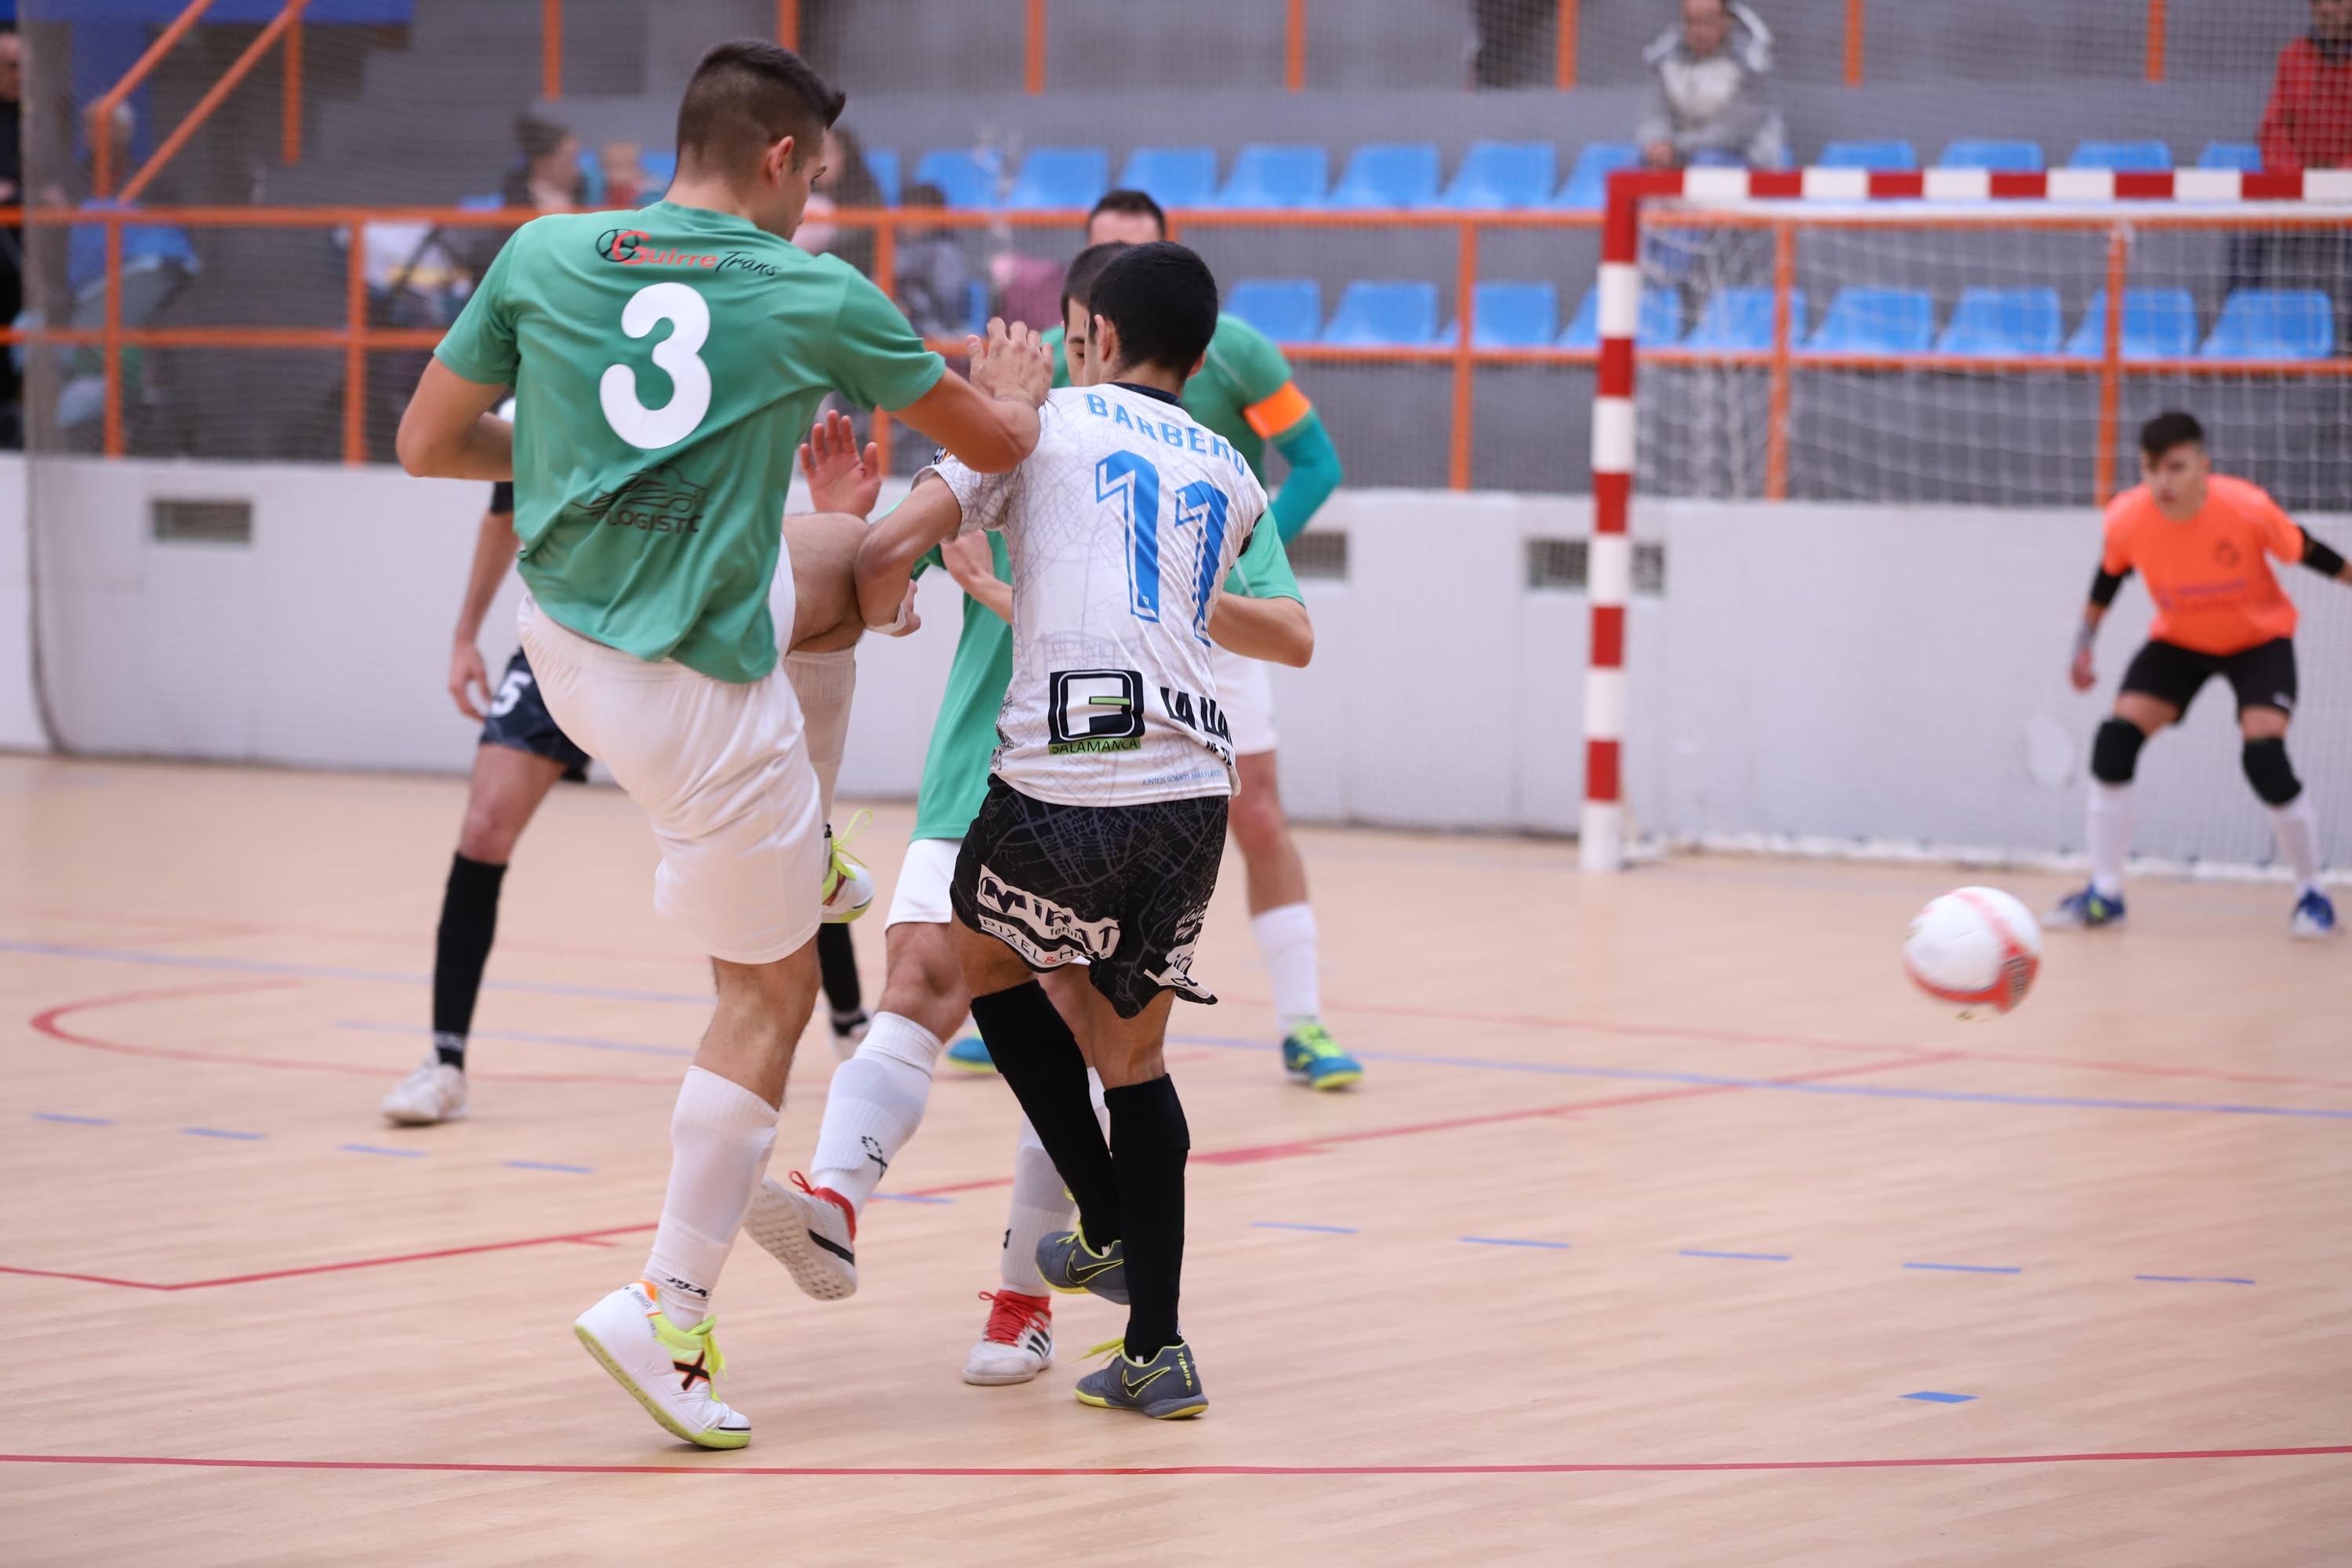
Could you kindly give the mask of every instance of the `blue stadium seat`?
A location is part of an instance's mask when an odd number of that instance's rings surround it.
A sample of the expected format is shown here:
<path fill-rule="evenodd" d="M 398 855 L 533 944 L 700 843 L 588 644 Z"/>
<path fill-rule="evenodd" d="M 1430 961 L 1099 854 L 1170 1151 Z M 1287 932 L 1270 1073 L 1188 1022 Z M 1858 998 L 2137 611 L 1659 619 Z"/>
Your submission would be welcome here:
<path fill-rule="evenodd" d="M 1641 161 L 1640 150 L 1631 143 L 1591 142 L 1580 151 L 1567 182 L 1549 205 L 1557 208 L 1596 210 L 1606 206 L 1608 175 L 1621 170 L 1638 166 Z"/>
<path fill-rule="evenodd" d="M 1438 205 L 1454 209 L 1495 210 L 1540 206 L 1549 198 L 1558 178 L 1555 150 L 1549 142 L 1503 142 L 1487 141 L 1473 143 Z"/>
<path fill-rule="evenodd" d="M 1558 329 L 1558 291 L 1552 283 L 1505 282 L 1481 282 L 1475 287 L 1473 346 L 1482 348 L 1524 348 L 1550 346 Z"/>
<path fill-rule="evenodd" d="M 2121 350 L 2126 359 L 2179 358 L 2195 355 L 2198 345 L 2198 312 L 2193 296 L 2185 289 L 2126 289 L 2124 298 Z M 2104 358 L 2107 293 L 2103 288 L 2091 294 L 2079 326 L 2065 346 L 2065 353 L 2083 358 Z"/>
<path fill-rule="evenodd" d="M 1436 202 L 1440 181 L 1440 154 L 1433 143 L 1371 143 L 1359 147 L 1350 157 L 1341 177 L 1327 199 L 1329 206 L 1352 209 L 1422 207 Z"/>
<path fill-rule="evenodd" d="M 2260 172 L 2263 166 L 2260 146 L 2252 142 L 2208 142 L 2201 152 L 2197 166 L 2201 169 L 2229 169 L 2245 172 Z"/>
<path fill-rule="evenodd" d="M 452 205 L 459 211 L 491 211 L 500 209 L 505 204 L 503 195 L 498 192 L 458 196 Z"/>
<path fill-rule="evenodd" d="M 649 150 L 641 153 L 639 162 L 646 178 L 647 201 L 658 199 L 674 181 L 677 163 L 676 152 L 668 150 Z"/>
<path fill-rule="evenodd" d="M 2044 169 L 2044 156 L 2039 143 L 2022 140 L 1965 138 L 1949 142 L 1937 166 L 2017 173 L 2039 173 Z"/>
<path fill-rule="evenodd" d="M 1842 289 L 1832 299 L 1822 322 L 1803 345 L 1808 353 L 1906 353 L 1926 352 L 1935 337 L 1935 303 L 1931 293 L 1919 289 L 1865 287 Z"/>
<path fill-rule="evenodd" d="M 581 177 L 583 205 L 589 208 L 601 208 L 605 205 L 606 183 L 604 168 L 597 153 L 583 144 L 578 150 L 576 163 Z"/>
<path fill-rule="evenodd" d="M 992 149 L 936 149 L 925 152 L 915 163 L 911 184 L 929 184 L 940 189 L 950 208 L 993 208 L 999 205 L 998 192 L 1002 174 L 1002 156 Z"/>
<path fill-rule="evenodd" d="M 1643 347 L 1671 347 L 1682 334 L 1682 306 L 1679 295 L 1669 289 L 1644 289 L 1637 320 L 1636 343 Z M 1557 347 L 1590 350 L 1599 347 L 1598 317 L 1598 286 L 1587 289 L 1571 321 L 1558 340 Z M 1769 289 L 1764 291 L 1767 302 L 1763 346 L 1769 347 L 1770 325 Z"/>
<path fill-rule="evenodd" d="M 1834 141 L 1826 144 L 1815 162 L 1817 166 L 1886 171 L 1912 171 L 1918 168 L 1917 153 L 1907 140 L 1876 140 Z"/>
<path fill-rule="evenodd" d="M 1097 147 L 1036 147 L 1028 153 L 1003 204 L 1009 209 L 1028 210 L 1089 207 L 1108 188 L 1109 159 L 1106 150 Z"/>
<path fill-rule="evenodd" d="M 1311 279 L 1246 279 L 1235 282 L 1223 302 L 1224 311 L 1243 320 L 1276 342 L 1311 342 L 1319 335 L 1322 321 L 1319 283 Z"/>
<path fill-rule="evenodd" d="M 1320 206 L 1329 182 L 1328 152 L 1320 145 L 1245 144 L 1238 154 L 1225 184 L 1212 205 L 1225 208 L 1284 209 Z"/>
<path fill-rule="evenodd" d="M 1773 346 L 1775 291 L 1768 288 L 1727 288 L 1713 293 L 1702 308 L 1698 322 L 1682 346 L 1687 349 L 1728 352 L 1768 350 Z M 1802 342 L 1808 315 L 1806 292 L 1801 289 L 1790 290 L 1790 342 Z"/>
<path fill-rule="evenodd" d="M 1139 147 L 1131 153 L 1118 182 L 1121 188 L 1141 190 L 1166 207 L 1176 208 L 1211 205 L 1217 183 L 1217 153 L 1210 146 Z"/>
<path fill-rule="evenodd" d="M 2069 161 L 2068 167 L 2105 169 L 2121 172 L 2168 172 L 2173 166 L 2170 150 L 2165 142 L 2152 140 L 2121 141 L 2087 140 L 2078 143 Z"/>
<path fill-rule="evenodd" d="M 2010 288 L 1969 287 L 1964 289 L 1950 319 L 1934 345 L 1938 353 L 1994 356 L 2058 353 L 2063 332 L 2063 307 L 2054 288 Z"/>
<path fill-rule="evenodd" d="M 901 163 L 899 154 L 895 149 L 866 149 L 865 155 L 868 170 L 880 191 L 886 205 L 896 205 L 899 201 L 901 187 Z"/>
<path fill-rule="evenodd" d="M 1438 342 L 1438 292 L 1434 283 L 1360 280 L 1349 282 L 1322 336 L 1323 343 L 1348 346 L 1426 346 Z"/>
<path fill-rule="evenodd" d="M 2335 349 L 2333 304 L 2327 294 L 2317 290 L 2241 289 L 2230 294 L 2202 350 L 2202 357 L 2235 359 L 2315 359 L 2328 357 Z"/>

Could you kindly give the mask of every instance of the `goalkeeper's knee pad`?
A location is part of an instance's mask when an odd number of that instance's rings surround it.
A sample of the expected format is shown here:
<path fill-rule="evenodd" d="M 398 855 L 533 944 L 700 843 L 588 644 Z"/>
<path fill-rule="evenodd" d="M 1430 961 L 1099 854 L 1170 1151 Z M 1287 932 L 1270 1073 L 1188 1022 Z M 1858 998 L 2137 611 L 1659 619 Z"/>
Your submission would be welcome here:
<path fill-rule="evenodd" d="M 2273 808 L 2292 804 L 2303 788 L 2290 763 L 2284 737 L 2268 737 L 2246 742 L 2242 753 L 2243 770 L 2256 795 Z"/>
<path fill-rule="evenodd" d="M 2096 732 L 2091 754 L 2091 773 L 2100 783 L 2116 786 L 2131 782 L 2135 774 L 2137 756 L 2147 737 L 2137 726 L 2121 718 L 2108 718 Z"/>

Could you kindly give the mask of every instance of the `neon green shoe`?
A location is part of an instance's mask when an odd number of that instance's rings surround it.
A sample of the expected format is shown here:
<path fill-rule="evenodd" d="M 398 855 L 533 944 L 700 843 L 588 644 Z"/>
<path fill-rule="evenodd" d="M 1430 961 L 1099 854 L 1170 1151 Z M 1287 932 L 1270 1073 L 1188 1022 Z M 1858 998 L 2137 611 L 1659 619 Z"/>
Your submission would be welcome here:
<path fill-rule="evenodd" d="M 821 886 L 821 901 L 826 923 L 846 923 L 857 920 L 870 907 L 876 896 L 876 885 L 865 863 L 848 853 L 846 848 L 872 822 L 871 811 L 860 809 L 839 834 L 827 825 L 827 865 Z"/>
<path fill-rule="evenodd" d="M 1307 1023 L 1293 1030 L 1282 1042 L 1282 1058 L 1285 1069 L 1296 1079 L 1318 1090 L 1338 1089 L 1357 1084 L 1363 1077 L 1363 1066 L 1335 1045 L 1327 1030 L 1318 1023 Z"/>
<path fill-rule="evenodd" d="M 609 1294 L 575 1321 L 575 1334 L 592 1355 L 665 1429 L 683 1440 L 705 1447 L 729 1449 L 745 1447 L 751 1437 L 751 1421 L 717 1398 L 717 1385 L 726 1365 L 712 1335 L 715 1321 L 708 1317 L 690 1330 L 677 1329 L 661 1311 L 654 1288 L 642 1279 Z"/>

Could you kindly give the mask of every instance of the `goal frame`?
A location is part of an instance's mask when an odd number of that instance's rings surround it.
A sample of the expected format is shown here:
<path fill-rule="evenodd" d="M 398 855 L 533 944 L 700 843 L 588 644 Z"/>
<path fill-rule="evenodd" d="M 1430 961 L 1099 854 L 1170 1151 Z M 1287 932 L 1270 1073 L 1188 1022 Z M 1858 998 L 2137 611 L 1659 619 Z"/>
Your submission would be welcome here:
<path fill-rule="evenodd" d="M 1729 167 L 1622 171 L 1609 178 L 1598 280 L 1599 357 L 1591 428 L 1592 520 L 1588 562 L 1591 626 L 1583 692 L 1585 794 L 1580 819 L 1579 864 L 1584 872 L 1617 872 L 1627 865 L 1622 759 L 1628 708 L 1624 665 L 1626 616 L 1633 587 L 1633 549 L 1628 528 L 1637 447 L 1636 342 L 1642 292 L 1639 262 L 1642 211 L 1650 202 L 1679 199 L 1730 205 L 1762 201 L 1844 204 L 1906 201 L 1961 206 L 1991 204 L 2095 205 L 2171 202 L 2216 211 L 2252 202 L 2352 207 L 2352 169 L 2270 173 L 2220 169 L 2139 172 L 2067 168 L 2032 173 L 1961 169 L 1888 171 L 1821 167 L 1770 171 Z M 2105 396 L 2112 399 L 2118 366 L 2124 290 L 2108 289 Z M 1775 342 L 1788 343 L 1787 289 L 1779 288 Z M 1774 409 L 1775 431 L 1784 426 L 1786 409 Z M 2111 442 L 2103 442 L 2101 462 L 2111 460 Z"/>

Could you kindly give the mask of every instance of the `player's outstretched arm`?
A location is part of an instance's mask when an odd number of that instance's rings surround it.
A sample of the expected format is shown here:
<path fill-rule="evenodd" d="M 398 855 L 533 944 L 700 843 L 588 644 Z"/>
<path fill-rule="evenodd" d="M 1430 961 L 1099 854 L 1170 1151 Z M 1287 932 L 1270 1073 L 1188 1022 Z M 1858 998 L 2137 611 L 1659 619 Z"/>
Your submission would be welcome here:
<path fill-rule="evenodd" d="M 396 453 L 404 468 L 412 476 L 469 479 L 489 481 L 510 480 L 513 477 L 513 426 L 491 413 L 506 395 L 503 385 L 475 384 L 457 375 L 436 357 L 428 362 L 416 391 L 403 416 L 396 438 Z"/>
<path fill-rule="evenodd" d="M 962 507 L 945 481 L 929 473 L 920 478 L 906 501 L 867 530 L 856 552 L 855 570 L 856 592 L 861 619 L 866 627 L 901 636 L 904 631 L 914 564 L 925 552 L 953 536 L 962 524 Z"/>
<path fill-rule="evenodd" d="M 828 411 L 812 429 L 810 438 L 799 447 L 798 458 L 814 511 L 844 513 L 861 519 L 868 518 L 878 498 L 881 480 L 878 446 L 869 442 L 861 454 L 856 447 L 853 421 L 837 410 Z"/>
<path fill-rule="evenodd" d="M 1245 657 L 1302 668 L 1310 662 L 1314 647 L 1314 630 L 1305 605 L 1295 598 L 1246 598 L 1230 592 L 1222 595 L 1211 613 L 1208 628 L 1212 640 L 1229 651 Z"/>
<path fill-rule="evenodd" d="M 940 547 L 942 562 L 955 583 L 971 598 L 1007 623 L 1013 619 L 1011 585 L 996 575 L 992 551 L 984 533 L 970 533 L 946 542 Z"/>
<path fill-rule="evenodd" d="M 969 339 L 970 382 L 947 374 L 921 397 L 895 415 L 977 473 L 1001 473 L 1014 468 L 1035 448 L 1040 432 L 1038 409 L 1052 389 L 1051 350 L 1025 325 L 991 319 L 986 340 Z"/>
<path fill-rule="evenodd" d="M 479 630 L 499 588 L 515 559 L 520 542 L 514 530 L 511 510 L 486 510 L 479 526 L 466 590 L 453 637 L 448 689 L 461 713 L 478 722 L 483 721 L 492 698 L 478 645 Z"/>
<path fill-rule="evenodd" d="M 2070 676 L 2071 685 L 2078 691 L 2088 691 L 2096 680 L 2092 651 L 2096 631 L 2130 567 L 2126 566 L 2120 572 L 2109 572 L 2103 563 L 2094 580 L 2076 634 Z"/>

